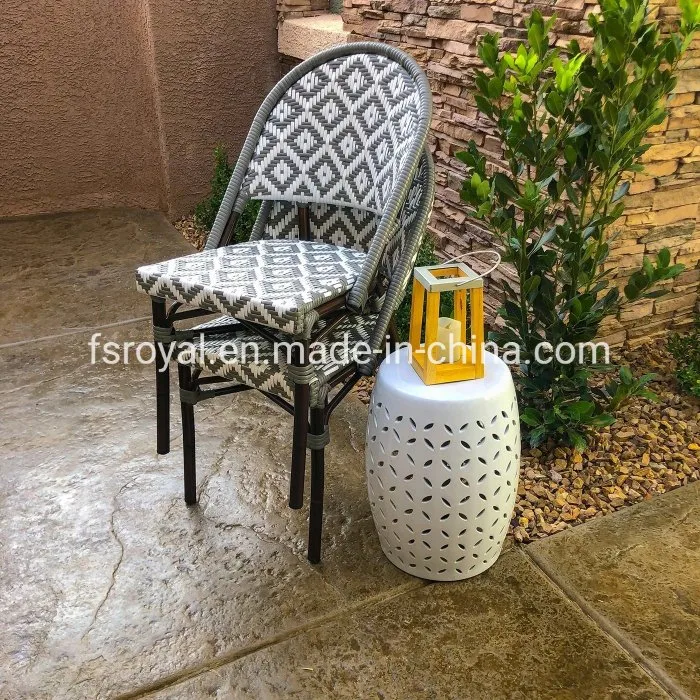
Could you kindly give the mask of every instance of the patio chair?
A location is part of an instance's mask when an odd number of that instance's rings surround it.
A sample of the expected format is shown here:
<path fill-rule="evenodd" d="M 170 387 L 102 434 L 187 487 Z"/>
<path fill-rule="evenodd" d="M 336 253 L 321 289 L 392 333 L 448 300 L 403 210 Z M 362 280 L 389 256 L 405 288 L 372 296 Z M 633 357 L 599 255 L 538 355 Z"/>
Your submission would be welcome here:
<path fill-rule="evenodd" d="M 324 451 L 330 440 L 329 417 L 360 378 L 374 373 L 382 356 L 391 320 L 405 292 L 432 207 L 434 188 L 432 159 L 426 151 L 415 176 L 409 194 L 399 216 L 397 229 L 380 270 L 389 282 L 386 292 L 378 301 L 376 313 L 358 314 L 348 311 L 317 322 L 310 344 L 323 343 L 328 348 L 336 348 L 336 353 L 317 362 L 293 366 L 284 352 L 275 353 L 275 345 L 290 340 L 285 334 L 255 329 L 230 317 L 221 317 L 194 328 L 194 342 L 177 354 L 183 434 L 185 500 L 189 505 L 197 501 L 196 477 L 194 405 L 203 400 L 251 389 L 258 390 L 294 417 L 294 444 L 308 446 L 311 453 L 310 507 L 308 549 L 308 559 L 313 563 L 320 562 L 324 481 Z M 300 507 L 303 494 L 304 466 L 303 461 L 291 477 L 300 481 L 289 492 L 300 499 L 289 505 Z M 308 392 L 308 398 L 300 407 L 298 397 L 300 385 Z M 292 257 L 297 246 L 294 241 L 290 245 Z M 206 332 L 199 345 L 196 340 L 201 332 Z M 257 354 L 248 354 L 253 347 L 257 349 Z"/>
<path fill-rule="evenodd" d="M 157 449 L 161 455 L 169 451 L 169 400 L 168 349 L 173 342 L 192 337 L 192 331 L 175 330 L 174 323 L 213 311 L 231 316 L 226 327 L 206 327 L 200 330 L 209 336 L 242 328 L 275 343 L 282 333 L 302 341 L 287 369 L 293 389 L 294 430 L 290 487 L 290 507 L 302 507 L 311 384 L 314 373 L 305 351 L 322 324 L 326 335 L 349 314 L 358 317 L 373 310 L 394 281 L 387 274 L 389 261 L 397 252 L 398 218 L 423 151 L 429 123 L 431 96 L 426 77 L 411 58 L 393 47 L 372 43 L 341 45 L 312 57 L 288 73 L 269 94 L 255 117 L 203 252 L 137 270 L 138 288 L 152 296 L 154 336 L 160 350 L 156 361 Z M 251 197 L 264 201 L 249 243 L 229 246 L 238 216 Z M 185 500 L 192 502 L 191 490 Z"/>

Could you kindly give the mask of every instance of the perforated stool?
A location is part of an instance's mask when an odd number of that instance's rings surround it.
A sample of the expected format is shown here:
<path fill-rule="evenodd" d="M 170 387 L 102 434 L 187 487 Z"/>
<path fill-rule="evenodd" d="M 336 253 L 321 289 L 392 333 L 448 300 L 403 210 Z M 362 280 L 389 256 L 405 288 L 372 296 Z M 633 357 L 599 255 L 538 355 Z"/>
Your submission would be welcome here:
<path fill-rule="evenodd" d="M 402 348 L 388 357 L 380 367 L 371 400 L 366 438 L 366 473 L 372 514 L 384 553 L 393 564 L 408 573 L 425 579 L 448 581 L 469 578 L 487 570 L 498 558 L 507 532 L 515 501 L 519 475 L 520 455 L 520 434 L 517 402 L 511 373 L 504 362 L 491 353 L 485 353 L 485 376 L 481 379 L 428 386 L 423 383 L 409 363 L 409 348 Z"/>

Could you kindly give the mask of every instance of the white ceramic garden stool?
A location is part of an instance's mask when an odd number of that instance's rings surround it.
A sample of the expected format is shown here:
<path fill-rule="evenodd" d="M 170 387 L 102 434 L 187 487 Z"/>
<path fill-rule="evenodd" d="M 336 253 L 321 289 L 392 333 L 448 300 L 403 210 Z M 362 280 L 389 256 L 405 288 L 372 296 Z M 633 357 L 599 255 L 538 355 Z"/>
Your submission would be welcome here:
<path fill-rule="evenodd" d="M 449 581 L 472 577 L 488 569 L 498 558 L 507 533 L 515 502 L 520 467 L 520 434 L 517 402 L 511 373 L 504 362 L 491 353 L 485 353 L 485 377 L 480 379 L 428 386 L 423 383 L 410 364 L 408 348 L 402 348 L 388 357 L 380 367 L 371 399 L 366 439 L 366 473 L 372 514 L 384 553 L 395 566 L 413 575 L 430 580 Z"/>

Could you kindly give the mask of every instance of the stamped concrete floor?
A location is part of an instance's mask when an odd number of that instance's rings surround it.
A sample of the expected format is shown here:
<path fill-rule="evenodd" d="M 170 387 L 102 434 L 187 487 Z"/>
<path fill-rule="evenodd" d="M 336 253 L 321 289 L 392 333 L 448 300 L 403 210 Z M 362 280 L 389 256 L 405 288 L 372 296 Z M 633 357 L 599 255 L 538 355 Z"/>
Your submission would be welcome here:
<path fill-rule="evenodd" d="M 522 549 L 510 546 L 490 572 L 458 584 L 428 584 L 401 573 L 383 558 L 370 517 L 363 475 L 364 405 L 350 397 L 334 416 L 328 463 L 323 565 L 312 567 L 305 559 L 306 512 L 286 508 L 290 427 L 286 414 L 251 393 L 197 406 L 200 504 L 188 510 L 182 499 L 179 425 L 173 404 L 171 455 L 155 456 L 152 367 L 129 364 L 91 364 L 90 337 L 100 332 L 99 343 L 149 340 L 148 300 L 134 291 L 133 267 L 189 251 L 187 245 L 160 215 L 123 209 L 1 222 L 2 278 L 0 490 L 0 698 L 447 698 L 700 698 L 700 483 Z"/>

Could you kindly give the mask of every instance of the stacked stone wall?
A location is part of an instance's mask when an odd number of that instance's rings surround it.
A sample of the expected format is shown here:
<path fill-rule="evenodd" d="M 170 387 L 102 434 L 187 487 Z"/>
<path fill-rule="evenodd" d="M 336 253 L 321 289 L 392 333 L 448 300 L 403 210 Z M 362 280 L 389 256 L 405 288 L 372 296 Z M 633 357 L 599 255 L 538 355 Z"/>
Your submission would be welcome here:
<path fill-rule="evenodd" d="M 584 46 L 591 44 L 586 16 L 596 8 L 596 0 L 565 0 L 525 3 L 509 0 L 344 0 L 343 22 L 356 40 L 378 40 L 396 45 L 412 54 L 428 73 L 435 102 L 430 144 L 436 161 L 437 192 L 434 212 L 430 226 L 442 255 L 450 258 L 467 250 L 493 247 L 492 237 L 466 211 L 459 196 L 463 172 L 454 154 L 472 138 L 493 163 L 499 162 L 502 150 L 490 124 L 479 114 L 474 101 L 473 71 L 480 63 L 476 53 L 477 40 L 484 32 L 499 32 L 508 46 L 525 38 L 524 18 L 536 7 L 547 16 L 557 13 L 556 42 L 563 46 L 574 37 Z M 607 321 L 602 333 L 611 343 L 636 345 L 649 337 L 689 324 L 698 308 L 698 290 L 700 283 L 700 41 L 695 41 L 683 63 L 669 118 L 649 135 L 652 146 L 645 156 L 646 172 L 634 178 L 608 264 L 616 284 L 622 287 L 633 270 L 638 268 L 644 255 L 653 255 L 665 245 L 672 251 L 673 261 L 685 263 L 686 271 L 670 285 L 668 295 L 627 307 L 618 318 Z M 654 11 L 665 24 L 674 22 L 678 15 L 676 0 L 655 1 Z M 487 297 L 491 319 L 499 302 L 496 285 L 508 271 L 500 268 Z"/>

